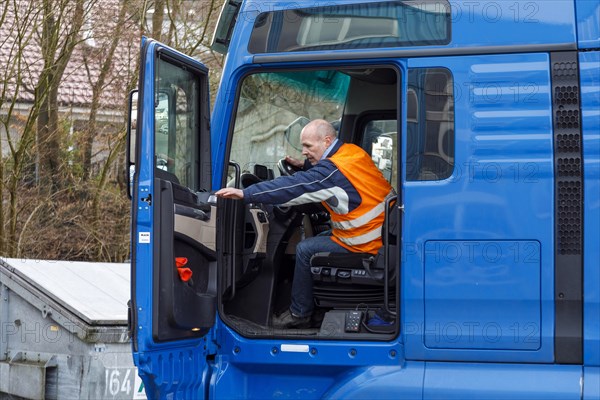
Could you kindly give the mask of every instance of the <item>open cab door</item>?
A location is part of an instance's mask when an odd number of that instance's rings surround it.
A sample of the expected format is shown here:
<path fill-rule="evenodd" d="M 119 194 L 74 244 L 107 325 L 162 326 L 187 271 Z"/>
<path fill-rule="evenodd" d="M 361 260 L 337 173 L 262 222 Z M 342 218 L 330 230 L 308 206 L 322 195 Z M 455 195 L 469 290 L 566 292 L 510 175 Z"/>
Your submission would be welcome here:
<path fill-rule="evenodd" d="M 211 186 L 209 116 L 208 71 L 202 64 L 159 43 L 143 38 L 138 97 L 136 118 L 130 122 L 129 146 L 136 152 L 129 167 L 132 172 L 132 272 L 131 276 L 132 300 L 130 312 L 134 359 L 144 383 L 147 397 L 204 398 L 208 376 L 206 357 L 210 349 L 209 333 L 215 322 L 216 306 L 216 264 L 215 241 L 216 202 L 208 191 Z"/>

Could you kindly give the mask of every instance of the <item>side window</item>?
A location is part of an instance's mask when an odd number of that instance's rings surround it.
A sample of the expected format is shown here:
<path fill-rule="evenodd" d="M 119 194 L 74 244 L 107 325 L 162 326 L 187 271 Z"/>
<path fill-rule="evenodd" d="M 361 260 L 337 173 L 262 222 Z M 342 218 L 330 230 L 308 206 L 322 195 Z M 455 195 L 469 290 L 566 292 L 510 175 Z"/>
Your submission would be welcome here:
<path fill-rule="evenodd" d="M 315 7 L 318 2 L 303 9 L 265 12 L 258 15 L 249 41 L 248 50 L 252 53 L 287 52 L 302 50 L 326 50 L 391 47 L 420 46 L 449 43 L 451 36 L 451 3 L 445 0 L 429 0 L 427 1 L 406 1 L 362 2 L 358 4 L 326 5 L 322 7 Z M 296 2 L 300 4 L 308 2 Z"/>
<path fill-rule="evenodd" d="M 191 72 L 175 66 L 169 62 L 159 59 L 158 66 L 160 73 L 155 102 L 155 155 L 157 172 L 161 178 L 176 182 L 195 190 L 199 189 L 197 162 L 199 152 L 197 139 L 198 135 L 200 114 L 200 92 L 201 84 L 198 77 Z"/>
<path fill-rule="evenodd" d="M 407 97 L 407 135 L 406 148 L 407 160 L 405 168 L 407 181 L 423 181 L 442 180 L 451 176 L 454 168 L 454 111 L 453 80 L 450 70 L 443 68 L 421 68 L 409 70 L 409 77 Z M 362 133 L 362 147 L 371 155 L 374 162 L 396 190 L 397 186 L 397 121 L 393 119 L 374 119 L 366 124 Z"/>
<path fill-rule="evenodd" d="M 451 72 L 445 68 L 418 68 L 409 71 L 407 103 L 408 108 L 406 154 L 406 179 L 410 181 L 423 181 L 442 180 L 451 176 L 454 169 L 454 149 L 455 145 L 454 130 L 454 104 L 453 81 Z"/>
<path fill-rule="evenodd" d="M 397 189 L 396 185 L 397 179 L 397 163 L 396 159 L 397 145 L 397 119 L 382 120 L 371 120 L 365 126 L 362 136 L 362 142 L 361 147 L 371 155 L 373 161 L 393 187 Z"/>

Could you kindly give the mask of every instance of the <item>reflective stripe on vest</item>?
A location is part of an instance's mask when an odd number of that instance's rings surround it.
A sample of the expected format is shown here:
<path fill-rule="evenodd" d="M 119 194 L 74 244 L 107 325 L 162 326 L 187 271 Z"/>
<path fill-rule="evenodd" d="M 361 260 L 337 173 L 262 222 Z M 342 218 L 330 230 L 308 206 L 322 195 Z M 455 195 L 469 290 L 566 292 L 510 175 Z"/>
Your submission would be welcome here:
<path fill-rule="evenodd" d="M 332 222 L 332 227 L 335 229 L 341 229 L 346 230 L 359 227 L 364 225 L 371 221 L 377 217 L 385 211 L 385 201 L 389 198 L 396 195 L 395 191 L 392 189 L 383 201 L 375 206 L 375 207 L 366 213 L 359 217 L 353 220 L 336 222 Z"/>
<path fill-rule="evenodd" d="M 349 246 L 355 246 L 365 244 L 377 239 L 381 237 L 381 227 L 376 228 L 371 231 L 366 233 L 359 236 L 349 237 L 348 238 L 338 237 L 336 238 L 343 243 Z"/>

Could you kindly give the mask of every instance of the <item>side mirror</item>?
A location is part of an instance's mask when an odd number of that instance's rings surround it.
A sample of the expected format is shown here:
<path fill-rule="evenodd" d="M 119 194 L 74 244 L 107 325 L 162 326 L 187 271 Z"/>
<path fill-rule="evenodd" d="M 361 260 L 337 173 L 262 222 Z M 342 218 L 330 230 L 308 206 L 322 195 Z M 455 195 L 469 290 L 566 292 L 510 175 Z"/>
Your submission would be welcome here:
<path fill-rule="evenodd" d="M 126 166 L 126 170 L 125 172 L 128 179 L 127 192 L 129 199 L 132 199 L 133 183 L 136 161 L 136 133 L 138 113 L 138 90 L 134 90 L 129 93 L 128 112 L 127 137 Z"/>
<path fill-rule="evenodd" d="M 284 136 L 290 145 L 295 149 L 302 152 L 302 145 L 300 137 L 301 130 L 311 121 L 306 117 L 300 116 L 289 124 L 286 128 L 284 132 Z"/>
<path fill-rule="evenodd" d="M 213 36 L 211 47 L 213 50 L 221 54 L 226 54 L 228 50 L 235 23 L 241 7 L 241 0 L 227 0 L 223 5 Z"/>
<path fill-rule="evenodd" d="M 176 136 L 173 132 L 175 128 L 174 126 L 175 120 L 173 103 L 175 98 L 167 92 L 161 90 L 157 95 L 155 107 L 155 163 L 157 168 L 166 171 L 168 170 L 169 158 L 175 156 Z"/>

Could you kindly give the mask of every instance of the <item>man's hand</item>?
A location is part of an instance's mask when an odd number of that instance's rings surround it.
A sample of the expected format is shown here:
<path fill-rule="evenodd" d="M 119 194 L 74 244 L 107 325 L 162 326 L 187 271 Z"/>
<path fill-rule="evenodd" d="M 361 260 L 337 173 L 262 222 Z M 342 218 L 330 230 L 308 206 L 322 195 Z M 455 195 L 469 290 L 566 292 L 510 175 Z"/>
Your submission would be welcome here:
<path fill-rule="evenodd" d="M 228 187 L 227 188 L 223 188 L 214 193 L 217 197 L 229 199 L 243 199 L 244 195 L 242 190 L 236 188 L 232 188 Z"/>
<path fill-rule="evenodd" d="M 300 169 L 303 168 L 304 165 L 304 161 L 298 160 L 288 155 L 285 157 L 285 161 L 289 163 L 292 166 Z"/>

